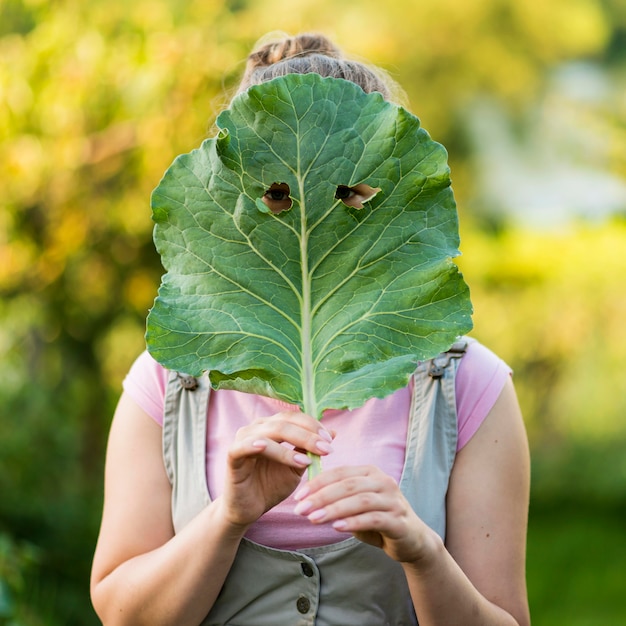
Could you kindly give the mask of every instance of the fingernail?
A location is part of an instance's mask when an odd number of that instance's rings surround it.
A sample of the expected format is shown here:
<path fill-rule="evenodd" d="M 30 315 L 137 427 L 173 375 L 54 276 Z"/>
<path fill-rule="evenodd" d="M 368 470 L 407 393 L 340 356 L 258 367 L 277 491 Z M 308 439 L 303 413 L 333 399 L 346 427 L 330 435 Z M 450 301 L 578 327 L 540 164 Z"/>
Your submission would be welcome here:
<path fill-rule="evenodd" d="M 310 491 L 308 487 L 304 486 L 295 492 L 294 496 L 293 496 L 296 501 L 299 501 L 303 499 L 308 495 Z"/>
<path fill-rule="evenodd" d="M 321 428 L 318 433 L 321 437 L 327 441 L 327 442 L 332 443 L 333 440 L 331 435 L 330 434 L 326 429 L 322 428 Z"/>
<path fill-rule="evenodd" d="M 312 507 L 313 505 L 314 504 L 310 501 L 302 501 L 304 502 L 299 502 L 294 509 L 294 513 L 300 515 L 306 514 Z"/>
<path fill-rule="evenodd" d="M 326 516 L 326 512 L 325 509 L 319 509 L 314 511 L 307 517 L 311 521 L 316 521 L 320 520 Z"/>
<path fill-rule="evenodd" d="M 333 449 L 330 443 L 329 443 L 325 441 L 321 440 L 316 442 L 316 448 L 320 451 L 326 453 L 330 453 L 334 450 Z"/>
<path fill-rule="evenodd" d="M 307 466 L 311 464 L 312 460 L 306 455 L 301 453 L 295 453 L 293 458 L 295 462 L 301 465 Z"/>
<path fill-rule="evenodd" d="M 332 525 L 333 528 L 339 531 L 342 531 L 346 529 L 348 524 L 345 520 L 336 520 Z"/>

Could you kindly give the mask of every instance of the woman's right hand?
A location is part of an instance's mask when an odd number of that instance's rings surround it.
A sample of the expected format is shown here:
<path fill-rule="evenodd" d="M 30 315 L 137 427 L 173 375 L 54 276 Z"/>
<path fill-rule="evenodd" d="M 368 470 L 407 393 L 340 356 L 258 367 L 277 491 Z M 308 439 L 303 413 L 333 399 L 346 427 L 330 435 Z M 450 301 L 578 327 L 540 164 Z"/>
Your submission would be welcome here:
<path fill-rule="evenodd" d="M 127 395 L 122 394 L 111 428 L 107 450 L 105 501 L 101 529 L 93 564 L 91 590 L 94 606 L 104 625 L 174 624 L 178 626 L 199 624 L 211 609 L 231 568 L 247 526 L 295 489 L 308 463 L 306 452 L 327 453 L 331 437 L 314 418 L 300 413 L 283 413 L 253 422 L 239 430 L 229 450 L 224 488 L 221 495 L 204 508 L 176 534 L 172 525 L 172 489 L 163 460 L 162 443 L 162 428 Z"/>
<path fill-rule="evenodd" d="M 228 462 L 224 491 L 220 499 L 224 514 L 229 522 L 236 526 L 248 526 L 274 506 L 288 497 L 297 487 L 305 470 L 311 462 L 307 452 L 323 456 L 332 452 L 332 437 L 316 419 L 303 413 L 285 411 L 269 417 L 261 418 L 238 430 L 235 440 L 229 449 Z"/>

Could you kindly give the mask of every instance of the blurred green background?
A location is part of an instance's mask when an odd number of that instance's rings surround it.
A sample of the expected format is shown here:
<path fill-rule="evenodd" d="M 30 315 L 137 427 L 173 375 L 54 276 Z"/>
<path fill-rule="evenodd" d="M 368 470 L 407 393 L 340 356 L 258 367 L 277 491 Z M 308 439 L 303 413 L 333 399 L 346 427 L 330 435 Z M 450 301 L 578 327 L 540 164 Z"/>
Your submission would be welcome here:
<path fill-rule="evenodd" d="M 532 446 L 533 480 L 528 553 L 528 583 L 534 626 L 626 625 L 626 0 L 421 0 L 203 0 L 89 0 L 0 0 L 0 626 L 87 626 L 98 623 L 88 600 L 88 576 L 101 508 L 103 459 L 108 428 L 123 376 L 143 345 L 144 321 L 160 280 L 160 262 L 152 246 L 149 195 L 174 157 L 198 146 L 232 93 L 252 44 L 268 30 L 322 30 L 352 55 L 383 66 L 405 87 L 410 105 L 432 136 L 448 148 L 460 215 L 463 257 L 459 261 L 471 289 L 475 308 L 475 334 L 513 366 Z"/>

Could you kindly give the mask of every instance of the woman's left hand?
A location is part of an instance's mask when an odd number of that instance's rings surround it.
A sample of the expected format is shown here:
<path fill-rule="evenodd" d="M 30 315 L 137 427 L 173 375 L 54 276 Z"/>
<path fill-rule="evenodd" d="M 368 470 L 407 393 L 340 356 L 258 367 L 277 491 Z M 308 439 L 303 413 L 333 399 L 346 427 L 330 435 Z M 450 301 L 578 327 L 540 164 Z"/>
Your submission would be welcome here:
<path fill-rule="evenodd" d="M 294 496 L 299 502 L 295 509 L 296 513 L 307 517 L 314 524 L 331 523 L 337 531 L 350 532 L 361 541 L 381 548 L 393 559 L 399 562 L 414 563 L 422 559 L 432 547 L 433 533 L 415 513 L 393 479 L 375 466 L 345 466 L 325 471 L 305 484 Z"/>

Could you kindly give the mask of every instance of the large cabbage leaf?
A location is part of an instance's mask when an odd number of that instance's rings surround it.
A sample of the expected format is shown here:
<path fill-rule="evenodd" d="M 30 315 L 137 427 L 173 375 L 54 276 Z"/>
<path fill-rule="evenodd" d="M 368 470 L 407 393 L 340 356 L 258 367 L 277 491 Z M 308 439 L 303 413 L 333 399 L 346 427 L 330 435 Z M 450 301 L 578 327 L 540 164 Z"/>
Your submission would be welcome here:
<path fill-rule="evenodd" d="M 219 133 L 190 153 L 177 157 L 152 195 L 155 242 L 166 271 L 147 324 L 147 343 L 150 354 L 165 367 L 197 376 L 208 370 L 212 387 L 258 393 L 299 405 L 304 411 L 319 418 L 326 408 L 356 408 L 372 397 L 383 397 L 406 384 L 418 361 L 438 355 L 472 327 L 469 291 L 451 258 L 458 254 L 458 225 L 445 148 L 431 139 L 415 116 L 375 94 L 366 94 L 351 82 L 310 74 L 281 77 L 241 93 L 217 119 Z M 338 188 L 360 184 L 379 190 L 362 208 L 351 208 L 335 197 Z M 292 207 L 275 215 L 260 200 L 275 182 L 289 186 Z"/>

